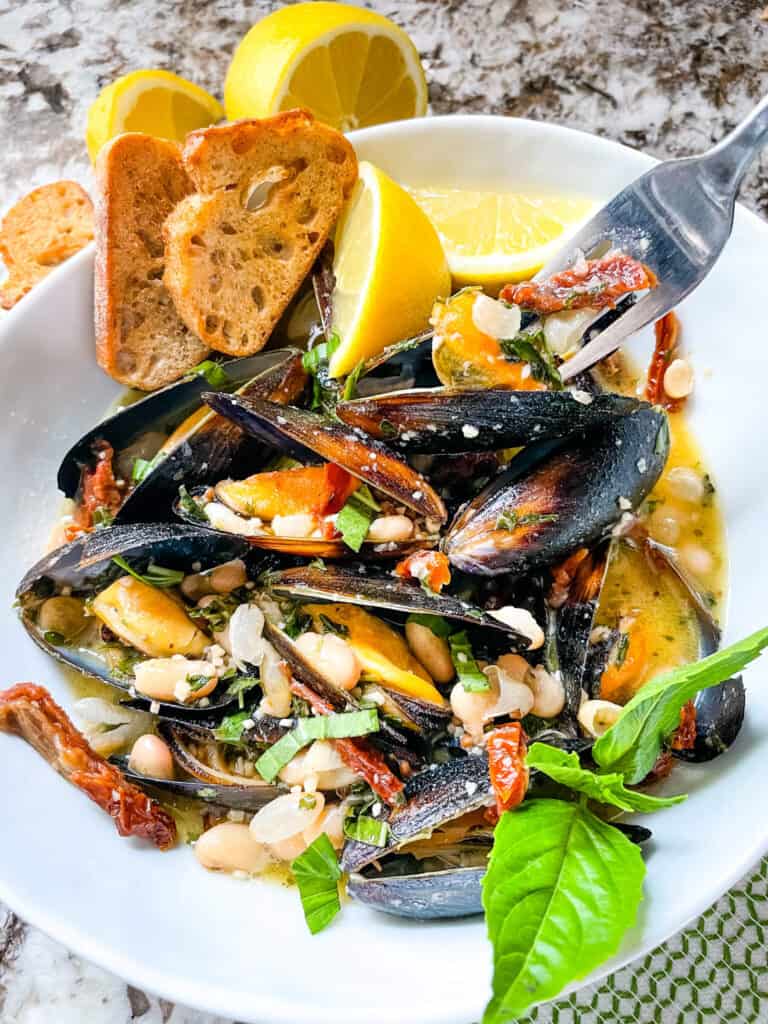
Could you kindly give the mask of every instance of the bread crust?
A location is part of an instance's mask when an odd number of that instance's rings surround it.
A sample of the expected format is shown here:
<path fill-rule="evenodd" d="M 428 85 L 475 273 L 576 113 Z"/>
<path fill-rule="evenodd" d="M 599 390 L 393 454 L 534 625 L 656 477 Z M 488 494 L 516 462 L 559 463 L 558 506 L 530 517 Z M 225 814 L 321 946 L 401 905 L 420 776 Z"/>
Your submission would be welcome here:
<path fill-rule="evenodd" d="M 163 229 L 166 251 L 165 284 L 185 325 L 212 348 L 230 355 L 249 355 L 264 347 L 282 313 L 310 270 L 350 194 L 357 177 L 357 160 L 352 146 L 340 133 L 316 121 L 307 110 L 292 110 L 264 120 L 246 120 L 191 132 L 184 146 L 182 161 L 198 192 L 182 200 L 168 218 Z"/>
<path fill-rule="evenodd" d="M 0 226 L 0 253 L 8 271 L 7 277 L 0 286 L 0 306 L 9 310 L 56 266 L 84 247 L 93 239 L 94 229 L 93 207 L 89 196 L 79 184 L 73 181 L 63 180 L 38 187 L 20 199 L 6 214 Z"/>
<path fill-rule="evenodd" d="M 95 297 L 96 360 L 109 375 L 123 384 L 150 391 L 176 380 L 205 357 L 209 348 L 186 327 L 179 317 L 162 280 L 165 264 L 162 225 L 176 204 L 194 189 L 182 163 L 180 147 L 176 143 L 138 133 L 125 133 L 103 147 L 97 159 Z"/>

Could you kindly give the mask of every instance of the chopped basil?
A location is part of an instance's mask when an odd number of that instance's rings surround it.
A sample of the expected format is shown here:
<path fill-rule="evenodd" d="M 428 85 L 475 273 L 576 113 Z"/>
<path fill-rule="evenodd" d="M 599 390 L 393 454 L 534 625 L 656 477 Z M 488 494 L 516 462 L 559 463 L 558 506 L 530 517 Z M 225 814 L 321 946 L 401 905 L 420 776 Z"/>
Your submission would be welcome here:
<path fill-rule="evenodd" d="M 137 485 L 143 481 L 146 477 L 165 457 L 165 454 L 162 450 L 157 452 L 155 456 L 149 460 L 141 458 L 136 458 L 132 466 L 131 477 L 132 482 Z"/>
<path fill-rule="evenodd" d="M 301 719 L 292 731 L 282 737 L 262 754 L 256 763 L 257 772 L 268 782 L 272 781 L 300 750 L 316 739 L 338 739 L 365 735 L 377 731 L 380 726 L 376 709 L 364 709 L 362 710 Z"/>
<path fill-rule="evenodd" d="M 512 339 L 504 339 L 500 341 L 500 346 L 505 355 L 513 361 L 529 363 L 531 370 L 531 375 L 537 380 L 546 384 L 554 390 L 563 390 L 563 383 L 552 355 L 548 348 L 543 330 L 520 333 Z"/>
<path fill-rule="evenodd" d="M 424 626 L 437 636 L 442 638 L 447 639 L 451 632 L 452 626 L 444 619 L 437 615 L 426 613 L 415 613 L 409 615 L 406 620 L 406 624 L 413 623 Z"/>
<path fill-rule="evenodd" d="M 513 509 L 506 509 L 498 517 L 496 521 L 496 529 L 511 531 L 523 526 L 536 525 L 547 522 L 556 522 L 560 516 L 556 513 L 529 513 L 519 514 Z"/>
<path fill-rule="evenodd" d="M 630 638 L 628 633 L 621 633 L 616 646 L 615 661 L 616 667 L 621 667 L 625 662 L 630 643 Z"/>
<path fill-rule="evenodd" d="M 305 852 L 292 862 L 291 867 L 299 891 L 306 922 L 311 933 L 316 934 L 328 925 L 341 909 L 338 884 L 342 874 L 338 864 L 336 854 L 328 836 L 323 832 L 310 845 Z"/>
<path fill-rule="evenodd" d="M 210 602 L 203 607 L 193 607 L 187 609 L 187 613 L 195 622 L 207 625 L 212 632 L 220 632 L 226 627 L 235 609 L 245 601 L 238 596 L 236 591 L 228 594 L 214 596 Z"/>
<path fill-rule="evenodd" d="M 260 684 L 260 680 L 256 677 L 247 675 L 235 678 L 227 688 L 226 693 L 229 696 L 237 696 L 238 702 L 238 706 L 242 709 L 244 706 L 244 696 L 247 691 Z"/>
<path fill-rule="evenodd" d="M 351 495 L 339 513 L 336 520 L 336 528 L 341 533 L 344 543 L 358 553 L 368 532 L 369 527 L 380 507 L 372 495 L 367 485 L 363 484 Z"/>
<path fill-rule="evenodd" d="M 113 556 L 112 561 L 131 576 L 149 585 L 162 589 L 177 586 L 183 580 L 185 573 L 181 570 L 176 570 L 160 566 L 153 562 L 149 563 L 146 572 L 142 574 L 133 569 L 127 561 L 120 556 Z"/>
<path fill-rule="evenodd" d="M 204 510 L 196 500 L 189 492 L 185 486 L 182 484 L 179 488 L 179 498 L 178 503 L 180 510 L 184 512 L 189 518 L 201 522 L 208 523 L 208 519 Z"/>
<path fill-rule="evenodd" d="M 343 829 L 344 836 L 348 839 L 379 847 L 385 847 L 389 838 L 390 830 L 387 822 L 372 816 L 361 814 L 355 817 L 351 815 L 345 819 Z"/>
<path fill-rule="evenodd" d="M 317 375 L 321 368 L 328 365 L 332 356 L 341 344 L 341 339 L 335 332 L 328 340 L 321 342 L 303 354 L 302 359 L 302 366 L 306 372 L 313 375 Z"/>
<path fill-rule="evenodd" d="M 65 644 L 66 638 L 61 634 L 52 630 L 43 631 L 43 638 L 46 643 L 56 646 Z"/>
<path fill-rule="evenodd" d="M 312 376 L 312 387 L 313 391 L 310 406 L 311 410 L 323 410 L 332 414 L 339 397 L 339 383 L 330 379 L 328 375 L 328 365 L 333 354 L 340 345 L 340 338 L 334 333 L 328 340 L 324 341 L 305 352 L 302 358 L 303 369 Z"/>
<path fill-rule="evenodd" d="M 114 521 L 115 515 L 109 508 L 102 506 L 95 508 L 92 515 L 93 521 L 93 525 L 95 529 L 102 529 L 111 526 Z"/>
<path fill-rule="evenodd" d="M 185 682 L 190 686 L 190 693 L 195 693 L 209 683 L 211 677 L 207 675 L 201 674 L 199 675 L 187 675 Z"/>
<path fill-rule="evenodd" d="M 299 605 L 294 605 L 285 617 L 283 628 L 283 632 L 292 639 L 294 639 L 306 630 L 311 621 L 311 617 L 302 611 Z"/>
<path fill-rule="evenodd" d="M 341 396 L 342 400 L 349 400 L 354 398 L 356 394 L 357 384 L 365 365 L 364 360 L 360 360 L 357 364 L 346 378 Z"/>
<path fill-rule="evenodd" d="M 451 656 L 458 679 L 466 692 L 487 692 L 490 688 L 490 682 L 480 669 L 475 660 L 466 631 L 461 631 L 450 635 L 449 641 Z"/>
<path fill-rule="evenodd" d="M 241 711 L 232 715 L 223 718 L 219 725 L 214 731 L 214 736 L 216 740 L 226 743 L 236 743 L 240 741 L 244 728 L 244 724 L 251 716 L 250 711 Z"/>
<path fill-rule="evenodd" d="M 212 360 L 205 360 L 192 368 L 189 374 L 198 374 L 204 377 L 212 388 L 222 388 L 230 383 L 228 376 L 222 365 Z"/>

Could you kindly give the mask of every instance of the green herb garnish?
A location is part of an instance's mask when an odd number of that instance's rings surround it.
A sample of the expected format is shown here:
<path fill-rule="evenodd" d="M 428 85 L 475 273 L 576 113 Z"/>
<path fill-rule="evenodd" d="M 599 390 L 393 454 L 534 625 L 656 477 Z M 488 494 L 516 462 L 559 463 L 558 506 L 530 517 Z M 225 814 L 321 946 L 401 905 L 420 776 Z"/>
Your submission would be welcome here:
<path fill-rule="evenodd" d="M 189 492 L 185 485 L 179 486 L 179 497 L 178 501 L 179 509 L 186 514 L 189 518 L 199 522 L 209 523 L 209 521 L 203 508 Z"/>
<path fill-rule="evenodd" d="M 233 593 L 213 596 L 209 603 L 202 607 L 191 607 L 187 609 L 187 613 L 195 622 L 207 625 L 212 632 L 219 632 L 225 629 L 233 613 L 243 602 L 235 591 Z"/>
<path fill-rule="evenodd" d="M 133 569 L 127 561 L 120 556 L 113 556 L 112 561 L 131 576 L 149 585 L 163 589 L 177 586 L 184 579 L 185 573 L 181 570 L 176 570 L 160 566 L 153 562 L 149 563 L 146 572 L 142 574 Z"/>
<path fill-rule="evenodd" d="M 378 712 L 374 709 L 363 709 L 355 711 L 301 719 L 291 731 L 283 736 L 263 753 L 256 763 L 256 769 L 263 779 L 268 782 L 272 781 L 300 750 L 316 739 L 337 739 L 361 736 L 376 732 L 379 727 Z"/>
<path fill-rule="evenodd" d="M 681 708 L 701 690 L 717 685 L 738 673 L 760 654 L 768 644 L 768 627 L 696 663 L 679 667 L 646 683 L 622 709 L 616 722 L 593 744 L 593 757 L 602 770 L 622 773 L 628 783 L 638 783 L 652 770 L 664 743 L 678 726 Z"/>
<path fill-rule="evenodd" d="M 341 909 L 338 884 L 342 874 L 338 864 L 336 854 L 327 835 L 323 833 L 290 865 L 298 887 L 306 922 L 311 933 L 316 934 L 326 927 Z"/>
<path fill-rule="evenodd" d="M 461 631 L 449 635 L 449 643 L 452 661 L 459 681 L 466 692 L 487 692 L 490 688 L 490 682 L 480 669 L 474 657 L 466 631 Z"/>
<path fill-rule="evenodd" d="M 506 509 L 497 517 L 495 528 L 501 530 L 506 530 L 511 531 L 521 527 L 556 521 L 560 518 L 557 513 L 529 513 L 519 514 L 513 509 Z"/>
<path fill-rule="evenodd" d="M 194 693 L 198 691 L 208 684 L 211 677 L 203 674 L 197 675 L 187 675 L 185 680 L 190 689 L 190 693 Z"/>
<path fill-rule="evenodd" d="M 331 358 L 342 342 L 340 338 L 335 332 L 328 340 L 321 342 L 303 354 L 302 359 L 302 365 L 305 371 L 310 374 L 315 375 L 325 366 L 327 367 Z"/>
<path fill-rule="evenodd" d="M 357 384 L 364 368 L 365 362 L 361 359 L 346 378 L 341 396 L 342 400 L 350 400 L 354 398 L 356 394 Z"/>
<path fill-rule="evenodd" d="M 220 389 L 226 387 L 230 382 L 228 375 L 222 366 L 218 363 L 212 360 L 204 360 L 195 366 L 190 370 L 190 374 L 198 374 L 204 377 L 210 386 L 215 389 Z"/>
<path fill-rule="evenodd" d="M 99 506 L 92 512 L 93 525 L 95 529 L 102 529 L 111 526 L 114 521 L 115 513 L 105 506 Z"/>
<path fill-rule="evenodd" d="M 343 829 L 344 836 L 349 839 L 378 847 L 386 847 L 389 838 L 390 830 L 387 822 L 369 815 L 360 814 L 356 816 L 349 816 L 345 819 Z"/>
<path fill-rule="evenodd" d="M 254 687 L 260 685 L 260 681 L 257 677 L 244 675 L 236 678 L 231 682 L 226 691 L 226 695 L 231 696 L 236 696 L 238 700 L 238 705 L 241 710 L 244 706 L 244 697 L 245 693 Z"/>
<path fill-rule="evenodd" d="M 167 454 L 160 449 L 152 459 L 148 460 L 141 458 L 136 458 L 132 466 L 131 477 L 132 482 L 137 485 L 143 481 L 146 477 L 165 457 Z"/>
<path fill-rule="evenodd" d="M 358 553 L 367 534 L 371 523 L 380 509 L 380 505 L 374 499 L 367 485 L 363 484 L 352 494 L 338 514 L 336 521 L 336 529 L 341 533 L 344 544 Z"/>
<path fill-rule="evenodd" d="M 61 634 L 52 630 L 43 631 L 43 638 L 46 643 L 56 646 L 64 645 L 67 639 Z"/>
<path fill-rule="evenodd" d="M 582 977 L 616 952 L 626 931 L 635 923 L 646 869 L 639 849 L 619 830 L 598 818 L 582 803 L 537 798 L 503 814 L 495 830 L 493 850 L 483 884 L 483 901 L 494 960 L 493 995 L 483 1017 L 483 1024 L 506 1024 L 521 1017 L 532 1004 L 555 997 L 569 981 Z"/>
<path fill-rule="evenodd" d="M 214 731 L 214 736 L 216 740 L 226 743 L 236 743 L 240 741 L 244 730 L 244 725 L 246 721 L 250 719 L 251 715 L 250 711 L 241 711 L 223 718 L 219 725 Z"/>
<path fill-rule="evenodd" d="M 515 362 L 524 362 L 530 364 L 531 374 L 536 380 L 546 384 L 554 390 L 562 390 L 564 386 L 553 357 L 547 345 L 543 329 L 533 332 L 521 332 L 512 339 L 502 339 L 499 343 L 502 350 L 509 359 Z"/>
<path fill-rule="evenodd" d="M 671 806 L 684 801 L 687 796 L 658 797 L 627 789 L 621 773 L 597 774 L 581 767 L 577 753 L 569 753 L 542 742 L 534 742 L 530 748 L 526 760 L 528 767 L 538 770 L 558 783 L 584 795 L 588 798 L 630 812 L 634 811 L 645 813 Z"/>

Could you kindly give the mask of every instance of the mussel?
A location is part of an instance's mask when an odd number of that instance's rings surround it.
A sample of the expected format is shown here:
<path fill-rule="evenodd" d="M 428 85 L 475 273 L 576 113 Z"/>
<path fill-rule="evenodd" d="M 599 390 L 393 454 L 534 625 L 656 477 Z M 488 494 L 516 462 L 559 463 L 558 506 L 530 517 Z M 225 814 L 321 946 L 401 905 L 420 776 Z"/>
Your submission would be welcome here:
<path fill-rule="evenodd" d="M 122 500 L 120 506 L 109 510 L 116 522 L 148 522 L 168 518 L 172 501 L 177 495 L 181 483 L 193 486 L 215 478 L 231 466 L 247 447 L 245 434 L 229 421 L 211 413 L 201 401 L 201 395 L 211 388 L 211 381 L 244 394 L 257 394 L 279 403 L 298 399 L 308 380 L 301 363 L 301 354 L 293 350 L 277 350 L 220 364 L 204 364 L 201 370 L 120 410 L 88 431 L 66 454 L 58 471 L 58 485 L 65 495 L 81 503 L 88 500 L 88 480 L 106 454 Z"/>
<path fill-rule="evenodd" d="M 194 507 L 186 499 L 176 504 L 178 515 L 214 529 L 243 534 L 257 547 L 310 557 L 344 557 L 353 553 L 335 524 L 335 517 L 349 501 L 361 500 L 371 512 L 368 537 L 362 539 L 367 556 L 391 557 L 434 545 L 447 512 L 440 498 L 424 478 L 384 446 L 323 417 L 294 408 L 285 408 L 259 398 L 208 393 L 205 400 L 221 415 L 231 418 L 242 430 L 261 441 L 272 453 L 298 458 L 303 465 L 290 465 L 270 473 L 257 473 L 242 479 L 221 479 L 212 487 L 193 491 Z M 399 517 L 397 525 L 406 528 L 390 541 L 386 533 L 377 538 L 376 527 L 384 516 Z M 370 486 L 372 494 L 361 488 L 361 483 Z"/>
<path fill-rule="evenodd" d="M 217 667 L 218 649 L 210 620 L 194 615 L 195 607 L 184 600 L 178 588 L 208 572 L 226 569 L 243 589 L 248 578 L 243 560 L 250 548 L 241 538 L 214 534 L 187 526 L 164 524 L 137 524 L 98 530 L 46 555 L 23 577 L 16 594 L 24 626 L 39 646 L 76 670 L 134 694 L 144 706 L 170 707 L 180 714 L 195 715 L 201 709 L 228 705 L 238 698 L 228 691 L 243 673 L 237 668 L 224 674 L 223 664 Z M 184 684 L 175 686 L 174 695 L 184 690 L 183 698 L 152 700 L 147 679 L 139 687 L 136 673 L 168 673 L 168 665 Z M 206 660 L 209 650 L 212 656 L 210 666 Z"/>
<path fill-rule="evenodd" d="M 452 564 L 466 572 L 490 575 L 501 573 L 526 574 L 552 564 L 580 548 L 589 546 L 609 534 L 625 513 L 637 507 L 651 489 L 663 470 L 669 450 L 669 433 L 665 413 L 645 403 L 637 402 L 627 415 L 606 419 L 593 429 L 566 439 L 534 442 L 513 458 L 505 472 L 495 479 L 455 517 L 442 544 Z"/>

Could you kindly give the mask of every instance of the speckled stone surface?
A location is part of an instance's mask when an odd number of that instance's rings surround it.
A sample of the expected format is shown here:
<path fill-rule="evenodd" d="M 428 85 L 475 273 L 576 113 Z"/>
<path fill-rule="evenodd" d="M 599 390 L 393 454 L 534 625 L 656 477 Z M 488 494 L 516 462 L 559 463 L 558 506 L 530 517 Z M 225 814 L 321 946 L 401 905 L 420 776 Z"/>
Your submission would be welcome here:
<path fill-rule="evenodd" d="M 761 17 L 766 3 L 749 0 L 394 0 L 369 4 L 400 22 L 411 34 L 425 63 L 433 112 L 471 111 L 499 113 L 552 121 L 598 133 L 661 157 L 697 152 L 721 137 L 768 88 L 768 21 Z M 240 0 L 58 0 L 0 0 L 0 211 L 33 186 L 65 176 L 90 184 L 90 171 L 83 140 L 87 109 L 101 87 L 118 75 L 140 67 L 161 67 L 178 72 L 219 95 L 228 58 L 247 28 L 274 5 Z M 149 997 L 76 957 L 0 908 L 0 1024 L 223 1024 L 227 1022 Z M 762 215 L 768 215 L 768 156 L 753 168 L 742 198 Z M 727 1017 L 721 1012 L 663 1017 L 664 1021 L 768 1020 L 768 1003 L 761 1002 L 747 1016 Z M 535 1019 L 566 1019 L 540 1010 Z M 609 1012 L 595 1020 L 617 1021 Z"/>

